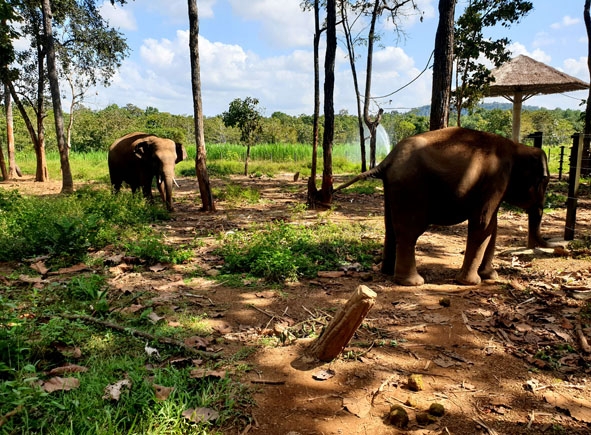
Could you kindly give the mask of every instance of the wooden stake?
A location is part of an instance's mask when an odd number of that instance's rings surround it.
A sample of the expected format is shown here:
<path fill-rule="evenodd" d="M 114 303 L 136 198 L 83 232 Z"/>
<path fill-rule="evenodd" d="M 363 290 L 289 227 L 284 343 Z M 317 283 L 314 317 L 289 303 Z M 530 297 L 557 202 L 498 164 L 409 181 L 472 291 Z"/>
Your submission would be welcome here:
<path fill-rule="evenodd" d="M 357 329 L 375 302 L 377 295 L 375 292 L 366 286 L 360 285 L 351 296 L 347 303 L 338 312 L 333 318 L 321 335 L 309 346 L 309 353 L 319 360 L 326 362 L 330 361 L 337 357 L 343 350 L 349 342 Z"/>

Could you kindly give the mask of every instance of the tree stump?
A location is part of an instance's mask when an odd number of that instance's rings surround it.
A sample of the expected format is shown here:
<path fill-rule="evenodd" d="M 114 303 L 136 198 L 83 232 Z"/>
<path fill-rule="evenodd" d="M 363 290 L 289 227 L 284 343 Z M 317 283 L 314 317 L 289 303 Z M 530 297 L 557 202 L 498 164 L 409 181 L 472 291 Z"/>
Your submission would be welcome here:
<path fill-rule="evenodd" d="M 349 342 L 357 329 L 375 302 L 377 294 L 367 286 L 360 285 L 351 296 L 348 301 L 337 313 L 319 337 L 309 346 L 309 353 L 319 360 L 326 362 L 330 361 L 337 357 L 343 350 Z"/>

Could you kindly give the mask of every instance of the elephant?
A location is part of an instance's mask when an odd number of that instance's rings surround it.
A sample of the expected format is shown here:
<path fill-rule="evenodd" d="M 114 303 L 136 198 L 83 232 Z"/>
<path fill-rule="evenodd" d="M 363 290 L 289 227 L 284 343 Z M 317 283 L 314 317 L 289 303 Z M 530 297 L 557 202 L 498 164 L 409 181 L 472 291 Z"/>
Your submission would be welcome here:
<path fill-rule="evenodd" d="M 119 192 L 123 182 L 127 183 L 134 193 L 141 187 L 145 198 L 152 201 L 152 181 L 156 176 L 156 184 L 162 199 L 169 211 L 174 211 L 172 200 L 172 187 L 175 175 L 174 170 L 176 164 L 187 157 L 187 152 L 183 145 L 170 140 L 145 133 L 135 132 L 126 135 L 118 139 L 110 146 L 108 154 L 108 164 L 111 184 L 115 193 Z"/>
<path fill-rule="evenodd" d="M 449 127 L 416 135 L 400 141 L 380 164 L 334 189 L 333 193 L 363 179 L 374 178 L 383 180 L 384 198 L 385 237 L 381 272 L 394 277 L 394 281 L 401 285 L 416 286 L 424 284 L 424 279 L 416 270 L 415 246 L 418 238 L 431 225 L 454 225 L 468 220 L 468 234 L 463 264 L 456 278 L 457 283 L 476 286 L 484 279 L 498 279 L 498 274 L 492 267 L 497 231 L 497 214 L 502 201 L 524 209 L 528 214 L 528 247 L 549 247 L 548 242 L 542 238 L 540 230 L 546 190 L 549 180 L 547 158 L 543 150 L 518 143 L 498 135 L 459 127 Z"/>

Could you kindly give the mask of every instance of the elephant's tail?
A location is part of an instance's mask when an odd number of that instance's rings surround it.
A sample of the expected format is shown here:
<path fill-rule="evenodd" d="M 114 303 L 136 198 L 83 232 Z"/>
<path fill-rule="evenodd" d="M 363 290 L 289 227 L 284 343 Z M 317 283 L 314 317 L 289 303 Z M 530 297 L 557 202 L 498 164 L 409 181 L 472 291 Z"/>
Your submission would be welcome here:
<path fill-rule="evenodd" d="M 359 181 L 364 180 L 370 178 L 375 178 L 382 179 L 382 173 L 384 168 L 382 164 L 381 164 L 369 170 L 358 175 L 352 179 L 339 186 L 333 189 L 333 193 L 341 190 Z"/>

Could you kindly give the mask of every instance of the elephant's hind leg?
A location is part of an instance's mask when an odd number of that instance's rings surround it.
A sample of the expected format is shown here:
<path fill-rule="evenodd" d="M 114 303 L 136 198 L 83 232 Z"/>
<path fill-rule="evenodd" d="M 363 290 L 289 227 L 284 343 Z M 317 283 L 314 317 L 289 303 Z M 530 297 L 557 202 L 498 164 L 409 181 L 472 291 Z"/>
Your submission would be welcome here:
<path fill-rule="evenodd" d="M 465 254 L 462 267 L 459 273 L 456 277 L 456 281 L 465 285 L 476 285 L 480 283 L 483 278 L 487 279 L 493 277 L 496 272 L 492 268 L 492 259 L 494 252 L 497 224 L 497 217 L 495 213 L 487 224 L 484 222 L 475 222 L 471 219 L 468 225 L 468 235 Z"/>

